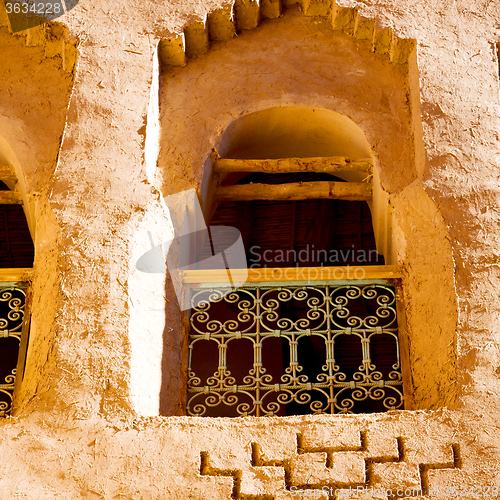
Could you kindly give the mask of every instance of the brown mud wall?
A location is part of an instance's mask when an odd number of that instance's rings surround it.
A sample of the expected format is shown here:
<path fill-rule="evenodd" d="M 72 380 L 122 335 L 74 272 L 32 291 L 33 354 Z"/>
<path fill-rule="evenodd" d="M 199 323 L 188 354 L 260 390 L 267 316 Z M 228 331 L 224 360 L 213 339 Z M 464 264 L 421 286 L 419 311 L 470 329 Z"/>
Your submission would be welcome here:
<path fill-rule="evenodd" d="M 485 497 L 497 498 L 499 448 L 500 304 L 498 172 L 500 165 L 498 62 L 493 42 L 499 41 L 499 1 L 343 1 L 400 38 L 417 40 L 418 78 L 359 50 L 353 38 L 331 33 L 324 18 L 304 18 L 294 9 L 248 33 L 218 44 L 183 68 L 163 69 L 160 81 L 161 137 L 158 169 L 152 177 L 146 173 L 145 143 L 158 42 L 181 32 L 184 27 L 222 6 L 222 2 L 82 1 L 59 21 L 68 26 L 67 38 L 79 48 L 76 67 L 67 66 L 69 49 L 58 52 L 47 42 L 29 46 L 27 34 L 12 35 L 6 25 L 0 26 L 0 158 L 16 167 L 36 247 L 32 332 L 25 377 L 17 398 L 17 416 L 1 420 L 0 498 L 44 499 L 223 499 L 253 495 L 292 499 L 291 486 L 341 484 L 347 488 L 368 478 L 372 486 L 420 488 L 438 498 L 473 498 L 472 486 Z M 380 183 L 392 202 L 398 260 L 409 264 L 408 321 L 416 335 L 410 343 L 415 410 L 373 415 L 227 419 L 198 419 L 179 416 L 142 417 L 134 402 L 133 351 L 129 322 L 138 290 L 129 286 L 135 235 L 143 220 L 161 220 L 161 195 L 202 186 L 205 162 L 228 125 L 243 113 L 283 105 L 322 107 L 344 114 L 361 126 L 379 164 Z M 166 358 L 183 344 L 179 313 L 167 303 L 163 350 Z M 164 368 L 174 389 L 162 388 L 162 398 L 180 398 L 183 384 L 181 355 Z M 181 415 L 182 408 L 162 401 L 159 413 Z M 352 59 L 356 64 L 351 75 L 338 71 Z M 369 76 L 359 84 L 360 71 Z M 166 300 L 176 301 L 170 289 Z"/>

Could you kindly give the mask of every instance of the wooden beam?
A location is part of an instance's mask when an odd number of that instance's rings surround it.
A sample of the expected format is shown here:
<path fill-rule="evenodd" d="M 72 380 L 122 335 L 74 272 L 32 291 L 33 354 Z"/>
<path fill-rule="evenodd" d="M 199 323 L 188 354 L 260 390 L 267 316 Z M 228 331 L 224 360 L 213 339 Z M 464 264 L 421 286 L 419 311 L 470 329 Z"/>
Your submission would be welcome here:
<path fill-rule="evenodd" d="M 260 20 L 260 0 L 235 0 L 234 6 L 235 22 L 238 31 L 247 30 L 252 30 L 258 27 Z"/>
<path fill-rule="evenodd" d="M 192 58 L 209 51 L 209 45 L 207 29 L 205 21 L 198 21 L 185 27 L 184 31 L 185 41 L 185 50 L 187 58 Z"/>
<path fill-rule="evenodd" d="M 215 171 L 219 173 L 246 172 L 281 173 L 296 172 L 312 172 L 333 174 L 342 171 L 353 170 L 371 173 L 373 169 L 373 163 L 371 159 L 358 159 L 354 160 L 346 157 L 319 157 L 315 158 L 298 158 L 264 159 L 255 160 L 245 159 L 236 159 L 218 158 L 215 162 Z"/>
<path fill-rule="evenodd" d="M 3 204 L 13 204 L 22 205 L 23 203 L 22 198 L 18 192 L 14 191 L 0 191 L 0 205 Z"/>
<path fill-rule="evenodd" d="M 216 190 L 215 196 L 217 201 L 241 201 L 264 200 L 295 200 L 318 199 L 337 199 L 353 201 L 370 201 L 372 198 L 372 189 L 371 184 L 365 183 L 331 182 L 327 181 L 316 181 L 312 182 L 304 182 L 281 184 L 250 184 L 226 186 L 219 186 Z"/>
<path fill-rule="evenodd" d="M 210 41 L 227 41 L 236 36 L 236 34 L 233 16 L 233 9 L 232 5 L 225 6 L 227 7 L 217 9 L 209 14 L 207 20 L 209 37 Z"/>
<path fill-rule="evenodd" d="M 0 270 L 0 283 L 11 282 L 22 282 L 20 281 L 26 282 L 31 279 L 32 272 L 32 268 L 5 268 Z"/>
<path fill-rule="evenodd" d="M 400 266 L 383 265 L 381 266 L 361 266 L 315 267 L 270 268 L 250 269 L 230 269 L 231 278 L 234 283 L 239 283 L 243 282 L 250 283 L 271 281 L 272 282 L 317 281 L 332 281 L 389 279 L 402 278 L 405 270 Z M 217 270 L 195 270 L 183 271 L 182 276 L 183 282 L 187 284 L 212 283 L 227 283 L 228 275 L 225 269 Z"/>
<path fill-rule="evenodd" d="M 17 182 L 17 178 L 13 167 L 9 165 L 3 165 L 1 166 L 0 167 L 0 180 L 2 181 L 6 181 L 4 180 L 10 181 Z"/>

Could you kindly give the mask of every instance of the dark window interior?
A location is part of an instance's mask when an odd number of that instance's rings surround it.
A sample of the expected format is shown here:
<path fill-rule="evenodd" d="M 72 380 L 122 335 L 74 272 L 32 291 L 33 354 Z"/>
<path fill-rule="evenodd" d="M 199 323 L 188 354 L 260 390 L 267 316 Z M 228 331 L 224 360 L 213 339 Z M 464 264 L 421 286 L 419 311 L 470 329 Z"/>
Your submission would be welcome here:
<path fill-rule="evenodd" d="M 0 268 L 29 268 L 33 266 L 34 256 L 34 248 L 25 215 L 21 205 L 16 205 L 0 204 Z M 4 183 L 0 181 L 0 191 L 10 190 Z"/>
<path fill-rule="evenodd" d="M 235 227 L 240 231 L 245 247 L 248 267 L 289 267 L 373 265 L 384 265 L 384 258 L 376 252 L 375 241 L 370 210 L 366 202 L 320 199 L 298 201 L 253 201 L 220 203 L 210 223 L 211 226 L 228 226 Z M 294 174 L 271 174 L 255 173 L 245 177 L 236 184 L 260 183 L 267 184 L 280 184 L 293 182 L 322 181 L 344 182 L 343 180 L 327 174 L 304 173 Z M 208 240 L 196 260 L 200 261 L 212 255 Z"/>
<path fill-rule="evenodd" d="M 0 415 L 10 414 L 15 374 L 19 355 L 21 330 L 24 317 L 25 291 L 21 287 L 7 285 L 0 287 L 0 330 L 6 330 L 10 333 L 1 339 L 0 346 L 0 383 L 6 385 L 0 397 Z M 0 204 L 0 268 L 33 268 L 34 254 L 34 247 L 22 205 Z M 0 181 L 0 191 L 10 191 L 9 187 L 4 183 Z"/>
<path fill-rule="evenodd" d="M 0 329 L 9 331 L 9 335 L 5 336 L 0 339 L 0 384 L 4 384 L 4 390 L 0 392 L 0 413 L 2 416 L 9 413 L 11 408 L 13 389 L 20 347 L 20 336 L 24 317 L 25 295 L 25 289 L 18 287 L 4 287 L 0 286 Z"/>

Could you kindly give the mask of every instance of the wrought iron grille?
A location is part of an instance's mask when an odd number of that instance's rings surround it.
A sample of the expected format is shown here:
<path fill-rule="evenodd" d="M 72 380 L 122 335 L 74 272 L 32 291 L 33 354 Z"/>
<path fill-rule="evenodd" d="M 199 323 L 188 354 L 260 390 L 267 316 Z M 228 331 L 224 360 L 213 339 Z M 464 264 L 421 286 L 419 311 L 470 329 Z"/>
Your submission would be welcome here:
<path fill-rule="evenodd" d="M 395 287 L 388 279 L 369 283 L 343 284 L 272 286 L 268 283 L 242 287 L 233 292 L 220 286 L 193 289 L 190 325 L 188 369 L 188 414 L 195 416 L 265 416 L 316 413 L 348 413 L 382 411 L 404 407 L 397 321 Z"/>
<path fill-rule="evenodd" d="M 26 295 L 27 286 L 22 286 L 4 283 L 0 283 L 0 416 L 4 416 L 10 414 L 15 381 L 21 338 L 22 329 L 24 318 Z"/>

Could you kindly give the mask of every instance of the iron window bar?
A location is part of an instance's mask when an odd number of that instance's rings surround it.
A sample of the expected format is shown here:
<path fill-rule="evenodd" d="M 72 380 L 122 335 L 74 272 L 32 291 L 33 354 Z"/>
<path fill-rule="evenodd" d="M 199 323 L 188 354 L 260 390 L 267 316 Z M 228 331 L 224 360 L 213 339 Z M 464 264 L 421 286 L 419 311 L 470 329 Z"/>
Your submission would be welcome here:
<path fill-rule="evenodd" d="M 13 407 L 14 394 L 23 376 L 29 326 L 29 282 L 31 269 L 0 269 L 0 418 L 11 414 Z"/>
<path fill-rule="evenodd" d="M 352 413 L 362 411 L 367 402 L 379 402 L 379 411 L 404 408 L 403 373 L 401 359 L 401 339 L 398 319 L 401 315 L 401 281 L 405 270 L 397 266 L 305 268 L 231 270 L 230 278 L 233 283 L 244 280 L 244 285 L 237 288 L 227 282 L 227 270 L 184 271 L 184 283 L 189 285 L 191 298 L 190 330 L 188 352 L 188 414 L 195 416 L 264 416 L 283 415 L 286 407 L 295 406 L 299 413 Z M 251 343 L 253 360 L 246 374 L 235 375 L 241 360 L 236 360 L 229 367 L 228 355 L 237 343 L 244 341 Z M 275 374 L 268 358 L 264 363 L 266 348 L 278 337 L 283 345 L 283 369 L 280 374 Z M 382 338 L 393 343 L 389 365 L 386 356 L 384 370 L 380 370 L 373 356 L 374 345 Z M 314 344 L 314 349 L 321 352 L 314 374 L 304 369 L 307 359 L 301 351 L 307 339 Z M 348 337 L 350 346 L 360 354 L 357 360 L 349 359 L 347 368 L 339 352 Z M 208 345 L 204 341 L 217 345 L 217 360 L 208 360 L 214 370 L 208 372 L 197 359 L 207 360 Z M 298 317 L 290 317 L 290 310 L 298 307 L 303 312 Z M 352 339 L 358 339 L 358 345 L 353 344 Z"/>

